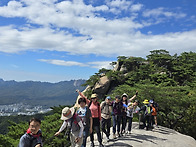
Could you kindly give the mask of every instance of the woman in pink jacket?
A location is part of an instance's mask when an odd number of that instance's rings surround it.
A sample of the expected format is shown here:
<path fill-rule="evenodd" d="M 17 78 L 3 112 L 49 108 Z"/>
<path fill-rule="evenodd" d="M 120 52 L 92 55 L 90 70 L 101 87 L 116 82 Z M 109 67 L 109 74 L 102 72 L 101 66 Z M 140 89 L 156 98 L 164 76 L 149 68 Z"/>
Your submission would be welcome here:
<path fill-rule="evenodd" d="M 90 100 L 85 97 L 80 91 L 79 94 L 79 95 L 87 100 L 86 101 L 86 102 L 89 107 L 89 108 L 91 111 L 92 116 L 93 120 L 93 124 L 92 129 L 93 129 L 91 135 L 90 133 L 91 147 L 94 147 L 94 136 L 93 131 L 95 130 L 97 134 L 97 136 L 99 143 L 99 147 L 104 147 L 102 143 L 102 141 L 100 129 L 101 113 L 100 103 L 97 100 L 97 94 L 93 94 L 92 93 L 91 98 Z"/>

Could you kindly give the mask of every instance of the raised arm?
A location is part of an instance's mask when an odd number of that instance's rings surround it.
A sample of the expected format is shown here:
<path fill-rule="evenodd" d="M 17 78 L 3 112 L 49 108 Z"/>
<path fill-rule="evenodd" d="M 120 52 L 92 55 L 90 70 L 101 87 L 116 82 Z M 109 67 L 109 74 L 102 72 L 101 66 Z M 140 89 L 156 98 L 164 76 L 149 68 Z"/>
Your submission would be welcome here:
<path fill-rule="evenodd" d="M 78 94 L 82 97 L 86 99 L 86 104 L 89 105 L 90 101 L 91 100 L 87 99 L 87 97 L 83 95 L 84 94 L 77 89 L 76 92 L 78 92 Z"/>
<path fill-rule="evenodd" d="M 136 93 L 133 97 L 128 100 L 131 101 L 136 98 L 137 94 L 138 96 L 138 91 L 136 91 Z"/>

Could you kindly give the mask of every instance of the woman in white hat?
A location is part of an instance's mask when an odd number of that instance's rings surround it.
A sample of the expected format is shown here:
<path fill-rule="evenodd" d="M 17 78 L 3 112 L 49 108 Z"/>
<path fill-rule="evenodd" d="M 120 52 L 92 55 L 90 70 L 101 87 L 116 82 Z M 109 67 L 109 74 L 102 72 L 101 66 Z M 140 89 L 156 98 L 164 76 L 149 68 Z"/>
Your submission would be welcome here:
<path fill-rule="evenodd" d="M 125 131 L 127 120 L 130 118 L 127 118 L 127 107 L 124 107 L 123 105 L 122 116 L 122 121 L 121 134 L 122 136 L 125 132 Z M 138 94 L 138 92 L 137 90 L 135 95 L 134 95 L 129 99 L 127 94 L 125 93 L 120 97 L 122 97 L 121 100 L 123 104 L 124 105 L 128 105 L 128 103 L 132 102 L 133 98 L 134 100 Z"/>
<path fill-rule="evenodd" d="M 84 127 L 82 122 L 80 118 L 75 114 L 75 110 L 74 107 L 70 108 L 69 107 L 65 107 L 62 111 L 61 118 L 61 120 L 65 120 L 64 121 L 61 127 L 58 132 L 55 133 L 55 136 L 58 136 L 67 126 L 67 129 L 70 129 L 70 135 L 71 147 L 81 147 L 83 140 L 83 133 Z"/>

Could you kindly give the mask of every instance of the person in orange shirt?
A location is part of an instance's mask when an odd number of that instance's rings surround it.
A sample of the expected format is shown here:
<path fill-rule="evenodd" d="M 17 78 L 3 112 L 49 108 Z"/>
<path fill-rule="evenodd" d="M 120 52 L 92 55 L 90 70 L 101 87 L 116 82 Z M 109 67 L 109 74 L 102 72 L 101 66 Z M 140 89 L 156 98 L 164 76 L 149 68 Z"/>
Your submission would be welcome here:
<path fill-rule="evenodd" d="M 152 107 L 152 113 L 150 114 L 152 114 L 151 118 L 152 122 L 152 126 L 151 124 L 152 127 L 154 123 L 158 128 L 157 123 L 157 113 L 156 109 L 154 105 L 154 101 L 152 100 L 148 101 L 150 102 L 150 106 Z"/>

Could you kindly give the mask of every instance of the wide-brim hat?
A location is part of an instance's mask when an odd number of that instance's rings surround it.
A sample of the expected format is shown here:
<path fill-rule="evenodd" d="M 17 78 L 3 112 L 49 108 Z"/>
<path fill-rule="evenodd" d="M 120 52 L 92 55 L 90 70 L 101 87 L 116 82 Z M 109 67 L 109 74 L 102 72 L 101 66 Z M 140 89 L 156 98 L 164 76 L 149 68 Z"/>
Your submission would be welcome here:
<path fill-rule="evenodd" d="M 146 98 L 143 102 L 145 104 L 149 104 L 149 102 Z"/>
<path fill-rule="evenodd" d="M 125 93 L 123 93 L 122 97 L 127 97 L 128 99 L 128 95 Z"/>
<path fill-rule="evenodd" d="M 75 111 L 74 107 L 68 108 L 70 107 L 66 107 L 62 110 L 61 119 L 62 120 L 66 120 L 70 119 L 73 115 Z M 63 116 L 70 112 L 71 110 L 71 113 L 67 116 Z"/>
<path fill-rule="evenodd" d="M 97 94 L 93 94 L 92 93 L 91 98 L 97 98 L 98 97 Z"/>

